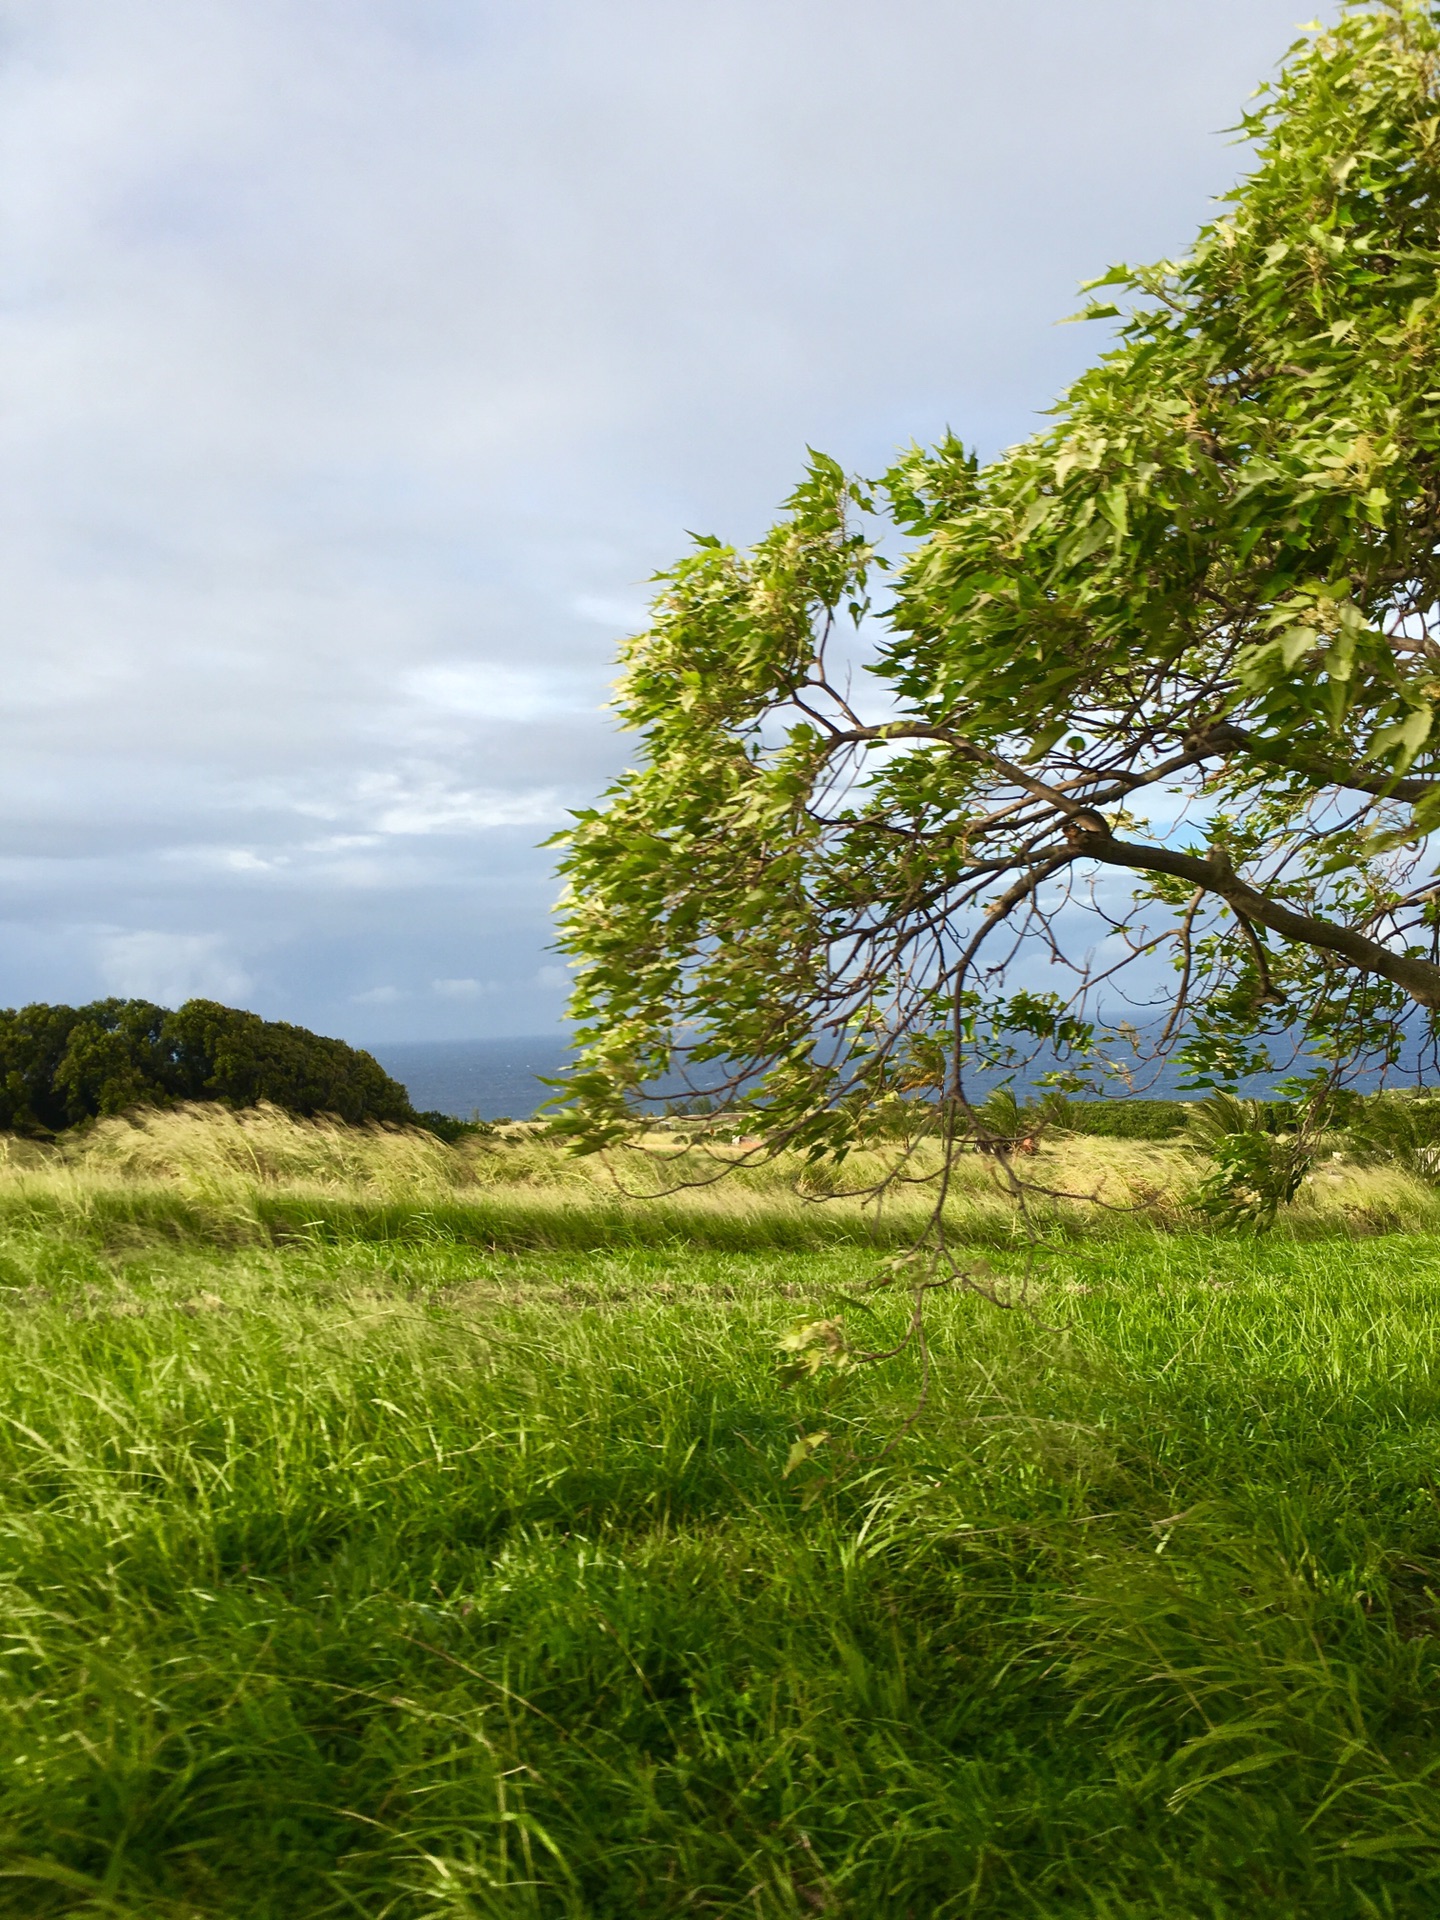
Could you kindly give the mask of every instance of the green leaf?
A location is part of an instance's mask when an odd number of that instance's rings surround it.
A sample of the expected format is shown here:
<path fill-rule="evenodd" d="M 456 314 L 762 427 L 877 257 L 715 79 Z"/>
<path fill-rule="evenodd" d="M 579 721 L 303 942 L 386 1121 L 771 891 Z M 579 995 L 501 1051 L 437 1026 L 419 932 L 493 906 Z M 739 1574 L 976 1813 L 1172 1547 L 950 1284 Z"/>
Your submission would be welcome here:
<path fill-rule="evenodd" d="M 1434 716 L 1433 708 L 1413 708 L 1401 720 L 1379 730 L 1370 743 L 1370 754 L 1377 759 L 1393 757 L 1397 771 L 1404 772 L 1431 735 Z"/>

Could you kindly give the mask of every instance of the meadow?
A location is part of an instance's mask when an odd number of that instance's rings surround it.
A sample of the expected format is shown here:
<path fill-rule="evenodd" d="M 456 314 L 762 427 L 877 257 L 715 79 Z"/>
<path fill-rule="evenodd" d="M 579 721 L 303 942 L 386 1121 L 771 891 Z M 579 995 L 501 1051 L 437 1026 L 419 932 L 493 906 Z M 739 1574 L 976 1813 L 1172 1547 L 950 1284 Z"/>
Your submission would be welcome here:
<path fill-rule="evenodd" d="M 903 1298 L 845 1302 L 911 1228 L 916 1202 L 874 1210 L 793 1190 L 796 1169 L 741 1168 L 719 1188 L 639 1200 L 525 1132 L 460 1144 L 213 1109 L 102 1123 L 58 1149 L 7 1142 L 0 1176 L 0 1914 L 166 1920 L 448 1920 L 688 1915 L 928 1920 L 933 1916 L 1430 1916 L 1440 1901 L 1440 1204 L 1404 1174 L 1327 1162 L 1270 1236 L 1206 1233 L 1184 1206 L 1194 1172 L 1179 1149 L 1072 1140 L 1045 1157 L 1056 1186 L 1100 1181 L 1117 1212 L 1055 1202 L 1034 1257 L 983 1165 L 967 1170 L 950 1221 L 1012 1306 L 941 1293 L 927 1308 L 933 1371 L 923 1394 L 918 1355 L 787 1385 L 775 1347 L 795 1320 L 838 1311 L 878 1346 L 904 1327 Z"/>

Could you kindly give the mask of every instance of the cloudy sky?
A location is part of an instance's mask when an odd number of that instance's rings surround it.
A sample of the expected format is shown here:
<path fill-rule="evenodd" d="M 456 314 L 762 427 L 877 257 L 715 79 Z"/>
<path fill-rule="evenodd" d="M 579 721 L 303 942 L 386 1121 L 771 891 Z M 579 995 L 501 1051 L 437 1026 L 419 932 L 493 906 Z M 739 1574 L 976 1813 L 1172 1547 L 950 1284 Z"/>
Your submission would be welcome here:
<path fill-rule="evenodd" d="M 554 877 L 537 843 L 624 764 L 627 744 L 602 713 L 615 641 L 643 609 L 646 576 L 682 548 L 687 527 L 751 539 L 765 526 L 812 443 L 864 472 L 948 425 L 987 452 L 1017 439 L 1097 344 L 1093 329 L 1058 327 L 1079 282 L 1112 262 L 1179 251 L 1243 162 L 1222 134 L 1304 17 L 1293 0 L 367 0 L 0 0 L 0 1004 L 136 992 L 170 1004 L 200 992 L 363 1042 L 544 1032 L 560 1019 L 564 980 L 547 948 Z"/>

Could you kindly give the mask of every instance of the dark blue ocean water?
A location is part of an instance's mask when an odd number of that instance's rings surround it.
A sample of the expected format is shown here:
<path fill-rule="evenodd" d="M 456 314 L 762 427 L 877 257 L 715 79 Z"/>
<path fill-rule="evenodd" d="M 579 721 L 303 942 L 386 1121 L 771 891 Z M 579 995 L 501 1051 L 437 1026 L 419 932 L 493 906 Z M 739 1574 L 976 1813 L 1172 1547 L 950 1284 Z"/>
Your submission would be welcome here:
<path fill-rule="evenodd" d="M 570 1059 L 565 1035 L 553 1033 L 519 1038 L 379 1045 L 369 1049 L 382 1066 L 405 1086 L 416 1109 L 442 1112 L 464 1119 L 530 1118 L 549 1092 L 541 1078 L 560 1074 Z M 1180 1091 L 1181 1071 L 1171 1063 L 1157 1072 L 1151 1070 L 1140 1076 L 1135 1091 L 1150 1097 L 1175 1097 Z M 1244 1090 L 1259 1095 L 1269 1091 L 1273 1076 L 1250 1082 Z M 983 1096 L 987 1076 L 975 1076 L 974 1091 Z"/>
<path fill-rule="evenodd" d="M 405 1086 L 416 1109 L 446 1113 L 462 1119 L 529 1119 L 552 1092 L 542 1081 L 561 1073 L 572 1060 L 565 1035 L 552 1034 L 505 1039 L 381 1044 L 367 1049 L 390 1074 Z M 688 1092 L 684 1081 L 656 1083 L 665 1096 L 679 1098 Z"/>
<path fill-rule="evenodd" d="M 565 1035 L 553 1034 L 506 1039 L 403 1043 L 372 1046 L 369 1050 L 385 1070 L 406 1087 L 413 1105 L 420 1111 L 437 1111 L 463 1119 L 530 1118 L 550 1091 L 541 1084 L 541 1076 L 557 1075 L 570 1059 Z"/>

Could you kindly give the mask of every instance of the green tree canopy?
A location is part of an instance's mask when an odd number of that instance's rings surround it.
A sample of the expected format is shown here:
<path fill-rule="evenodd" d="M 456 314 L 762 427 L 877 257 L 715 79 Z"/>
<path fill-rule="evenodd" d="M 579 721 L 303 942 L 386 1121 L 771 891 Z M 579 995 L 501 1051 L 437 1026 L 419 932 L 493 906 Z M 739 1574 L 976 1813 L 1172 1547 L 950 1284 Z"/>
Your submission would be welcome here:
<path fill-rule="evenodd" d="M 296 1026 L 196 998 L 173 1012 L 142 1000 L 107 999 L 81 1007 L 38 1005 L 0 1012 L 0 1129 L 42 1134 L 139 1106 L 210 1100 L 246 1107 L 264 1099 L 300 1115 L 331 1114 L 348 1121 L 428 1122 L 442 1117 L 416 1115 L 405 1091 L 369 1054 Z"/>
<path fill-rule="evenodd" d="M 1128 968 L 1159 1050 L 1181 1049 L 1200 1079 L 1225 1083 L 1297 1039 L 1340 1067 L 1368 1052 L 1394 1059 L 1407 1021 L 1431 1022 L 1440 1006 L 1440 939 L 1431 838 L 1440 821 L 1440 286 L 1440 9 L 1397 0 L 1355 7 L 1300 42 L 1244 120 L 1255 164 L 1186 257 L 1096 280 L 1086 318 L 1112 321 L 1113 344 L 1062 398 L 1045 429 L 986 465 L 952 437 L 865 483 L 816 455 L 779 524 L 748 552 L 706 538 L 660 580 L 650 627 L 626 646 L 619 710 L 643 743 L 638 765 L 565 835 L 564 943 L 576 962 L 582 1054 L 563 1124 L 589 1147 L 623 1133 L 638 1089 L 676 1068 L 720 1061 L 766 1103 L 771 1141 L 839 1152 L 885 1098 L 920 1095 L 966 1125 L 966 1074 L 1047 1048 L 1083 1071 L 1108 1058 Z"/>

